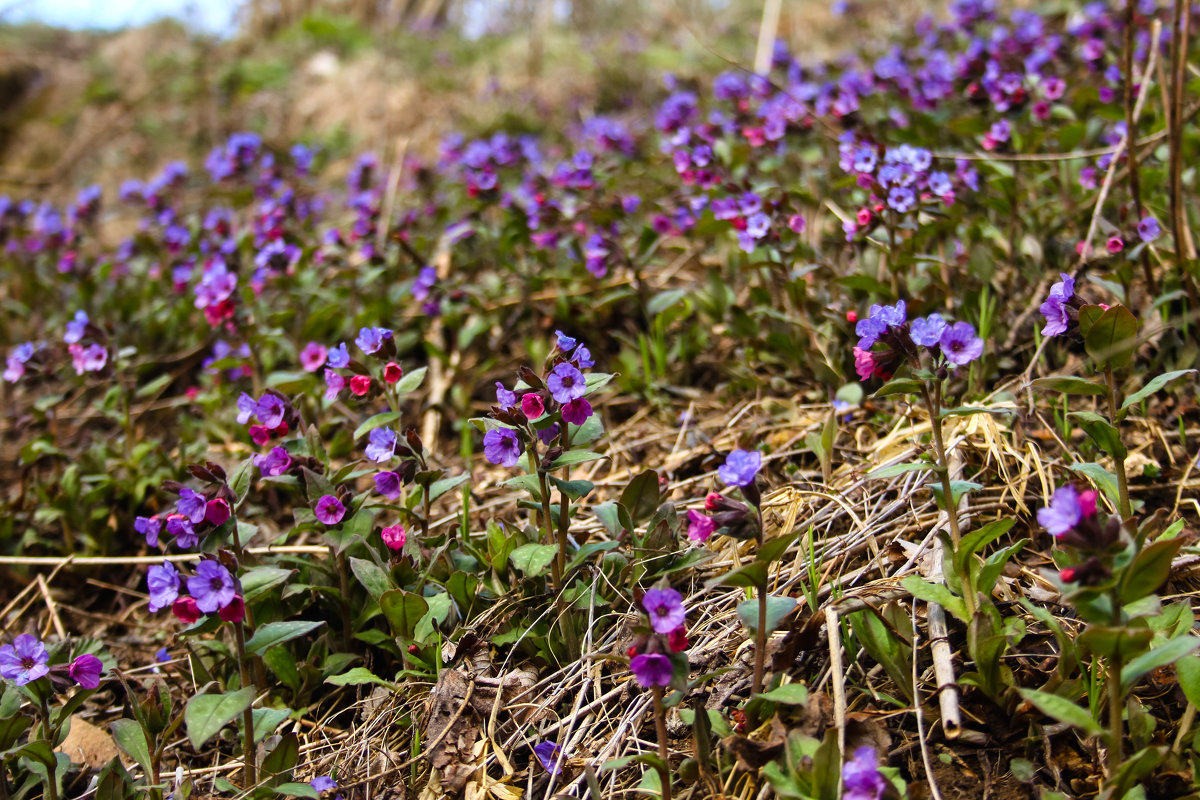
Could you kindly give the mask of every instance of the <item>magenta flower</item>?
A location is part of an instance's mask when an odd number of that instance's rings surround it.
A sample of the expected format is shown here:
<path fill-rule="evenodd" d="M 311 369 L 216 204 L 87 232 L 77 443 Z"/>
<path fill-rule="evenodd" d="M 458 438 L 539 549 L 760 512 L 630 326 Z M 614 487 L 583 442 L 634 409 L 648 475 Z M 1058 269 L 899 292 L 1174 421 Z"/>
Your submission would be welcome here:
<path fill-rule="evenodd" d="M 557 365 L 546 379 L 547 386 L 555 400 L 564 405 L 583 396 L 586 391 L 586 381 L 582 373 L 572 364 L 568 362 L 564 362 Z"/>
<path fill-rule="evenodd" d="M 283 401 L 275 395 L 268 393 L 262 396 L 257 402 L 256 411 L 259 421 L 270 430 L 276 428 L 284 421 L 285 409 Z"/>
<path fill-rule="evenodd" d="M 406 542 L 406 531 L 403 525 L 398 524 L 396 525 L 384 527 L 381 532 L 381 538 L 384 543 L 390 550 L 398 552 L 402 550 Z"/>
<path fill-rule="evenodd" d="M 582 425 L 592 415 L 593 410 L 589 402 L 585 398 L 580 398 L 567 403 L 562 408 L 562 416 L 564 421 L 576 425 Z"/>
<path fill-rule="evenodd" d="M 236 596 L 235 584 L 231 573 L 221 564 L 213 560 L 204 560 L 197 566 L 196 575 L 188 579 L 187 586 L 189 594 L 194 598 L 198 610 L 204 613 L 213 613 L 230 604 Z"/>
<path fill-rule="evenodd" d="M 523 448 L 515 432 L 507 428 L 496 428 L 485 433 L 483 440 L 485 457 L 490 463 L 507 467 L 517 466 Z"/>
<path fill-rule="evenodd" d="M 861 381 L 867 381 L 874 375 L 876 368 L 874 357 L 869 350 L 865 350 L 860 347 L 856 346 L 853 350 L 856 372 Z"/>
<path fill-rule="evenodd" d="M 97 689 L 104 670 L 101 660 L 94 655 L 86 654 L 74 659 L 68 668 L 68 674 L 77 684 L 86 689 Z"/>
<path fill-rule="evenodd" d="M 228 520 L 232 514 L 228 501 L 222 498 L 215 498 L 206 504 L 205 520 L 215 526 L 219 526 Z"/>
<path fill-rule="evenodd" d="M 762 453 L 756 450 L 752 451 L 737 449 L 730 453 L 726 461 L 717 471 L 719 479 L 728 486 L 746 487 L 753 483 L 762 463 Z"/>
<path fill-rule="evenodd" d="M 11 681 L 18 686 L 25 685 L 42 677 L 49 673 L 48 654 L 43 643 L 31 634 L 21 634 L 14 639 L 13 643 L 0 647 L 0 676 Z"/>
<path fill-rule="evenodd" d="M 689 523 L 688 530 L 688 538 L 693 541 L 700 542 L 704 542 L 708 540 L 715 530 L 715 523 L 713 519 L 695 510 L 689 510 L 687 515 Z"/>
<path fill-rule="evenodd" d="M 880 800 L 887 788 L 887 781 L 878 771 L 876 751 L 871 747 L 865 746 L 857 749 L 853 758 L 843 765 L 842 778 L 844 787 L 843 800 Z"/>
<path fill-rule="evenodd" d="M 650 619 L 652 628 L 658 633 L 667 634 L 685 624 L 686 610 L 683 605 L 680 593 L 675 590 L 668 588 L 666 589 L 649 589 L 642 598 L 642 605 Z"/>
<path fill-rule="evenodd" d="M 670 685 L 673 669 L 671 660 L 665 655 L 657 653 L 642 653 L 633 657 L 630 663 L 630 668 L 640 686 L 647 688 Z"/>
<path fill-rule="evenodd" d="M 533 393 L 526 393 L 521 398 L 520 404 L 523 413 L 527 419 L 532 420 L 540 418 L 545 412 L 544 407 L 544 403 L 540 395 Z"/>
<path fill-rule="evenodd" d="M 282 447 L 273 447 L 267 454 L 254 456 L 254 463 L 260 470 L 263 476 L 277 476 L 285 474 L 291 465 L 291 459 L 286 449 Z"/>
<path fill-rule="evenodd" d="M 957 322 L 946 329 L 942 335 L 940 345 L 943 353 L 949 362 L 958 366 L 963 366 L 980 357 L 983 351 L 983 340 L 975 334 L 973 326 L 967 322 Z"/>
<path fill-rule="evenodd" d="M 316 342 L 311 341 L 300 351 L 299 358 L 302 367 L 305 371 L 314 372 L 321 368 L 326 363 L 329 353 L 328 348 Z"/>
<path fill-rule="evenodd" d="M 326 525 L 337 525 L 343 518 L 346 511 L 345 507 L 339 499 L 332 495 L 324 495 L 317 502 L 315 509 L 315 515 L 318 520 Z"/>

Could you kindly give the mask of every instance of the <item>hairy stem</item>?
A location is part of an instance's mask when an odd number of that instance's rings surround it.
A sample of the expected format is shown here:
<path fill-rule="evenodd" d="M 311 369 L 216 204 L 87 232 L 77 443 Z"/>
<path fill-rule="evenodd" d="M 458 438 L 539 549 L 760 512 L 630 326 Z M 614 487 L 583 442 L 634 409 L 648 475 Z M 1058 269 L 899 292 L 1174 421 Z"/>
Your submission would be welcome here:
<path fill-rule="evenodd" d="M 1114 777 L 1122 762 L 1123 738 L 1121 675 L 1123 660 L 1119 647 L 1109 661 L 1107 675 L 1107 683 L 1109 727 L 1109 744 L 1106 755 L 1106 766 L 1109 779 Z M 1120 627 L 1121 621 L 1120 601 L 1115 591 L 1111 595 L 1113 623 L 1113 627 Z"/>
<path fill-rule="evenodd" d="M 42 721 L 42 737 L 53 746 L 54 742 L 51 725 L 48 699 L 39 691 L 41 723 Z M 56 769 L 48 767 L 48 779 L 45 790 L 47 800 L 58 800 Z"/>
<path fill-rule="evenodd" d="M 1135 152 L 1135 145 L 1137 141 L 1137 128 L 1134 110 L 1134 85 L 1133 52 L 1135 48 L 1135 8 L 1136 0 L 1126 0 L 1124 27 L 1123 56 L 1123 71 L 1125 80 L 1124 109 L 1129 158 L 1128 167 L 1129 187 L 1137 218 L 1141 220 L 1144 214 L 1140 190 L 1139 164 Z M 1151 296 L 1158 294 L 1147 250 L 1143 248 L 1141 254 L 1141 262 L 1147 290 Z M 1149 74 L 1142 76 L 1142 80 L 1149 80 Z M 1131 301 L 1127 293 L 1126 301 Z"/>
<path fill-rule="evenodd" d="M 1127 520 L 1132 516 L 1124 457 L 1114 453 L 1113 460 L 1118 482 L 1119 500 L 1119 512 L 1123 522 Z M 1116 390 L 1112 367 L 1106 364 L 1105 369 L 1110 422 L 1114 427 L 1118 425 L 1117 416 L 1118 410 L 1116 396 Z"/>
<path fill-rule="evenodd" d="M 244 753 L 243 781 L 246 787 L 253 787 L 257 782 L 255 760 L 255 750 L 253 738 L 253 722 L 252 709 L 248 706 L 243 712 L 243 755 Z M 243 687 L 251 685 L 245 649 L 245 635 L 243 623 L 239 621 L 233 624 L 241 683 Z"/>
<path fill-rule="evenodd" d="M 759 587 L 758 592 L 758 622 L 756 632 L 754 669 L 752 688 L 752 696 L 760 694 L 762 690 L 763 678 L 765 663 L 767 610 L 767 593 L 764 587 Z"/>
<path fill-rule="evenodd" d="M 669 758 L 668 739 L 663 701 L 664 693 L 663 687 L 656 686 L 652 688 L 653 700 L 653 706 L 658 744 L 658 753 L 663 766 L 659 771 L 663 800 L 671 800 L 672 794 Z"/>
<path fill-rule="evenodd" d="M 927 381 L 922 384 L 922 395 L 930 420 L 932 439 L 938 464 L 943 497 L 952 541 L 957 550 L 961 537 L 957 506 L 954 501 L 952 483 L 950 479 L 949 463 L 943 437 L 941 416 L 942 394 L 942 382 L 936 379 L 932 396 Z M 974 617 L 976 606 L 976 587 L 966 586 L 964 581 L 964 599 L 969 617 Z"/>

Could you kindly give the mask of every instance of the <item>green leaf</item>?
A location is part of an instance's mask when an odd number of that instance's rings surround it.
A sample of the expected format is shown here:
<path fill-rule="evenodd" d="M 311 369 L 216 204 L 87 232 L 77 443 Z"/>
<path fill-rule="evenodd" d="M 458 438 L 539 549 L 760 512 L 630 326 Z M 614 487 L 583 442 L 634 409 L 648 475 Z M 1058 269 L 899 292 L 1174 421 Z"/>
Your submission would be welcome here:
<path fill-rule="evenodd" d="M 295 573 L 295 570 L 264 566 L 250 569 L 242 577 L 241 581 L 243 593 L 243 599 L 248 602 L 263 594 L 275 586 L 280 585 Z"/>
<path fill-rule="evenodd" d="M 1148 382 L 1144 387 L 1128 397 L 1120 408 L 1124 410 L 1141 402 L 1164 387 L 1168 383 L 1190 373 L 1196 373 L 1196 369 L 1183 369 L 1160 374 Z"/>
<path fill-rule="evenodd" d="M 358 440 L 364 435 L 377 428 L 387 425 L 401 417 L 401 413 L 389 411 L 377 414 L 367 419 L 356 428 L 353 434 L 353 439 Z"/>
<path fill-rule="evenodd" d="M 1121 669 L 1122 691 L 1128 691 L 1139 678 L 1146 673 L 1171 664 L 1188 655 L 1200 645 L 1200 638 L 1187 634 L 1169 640 L 1169 641 L 1134 658 Z"/>
<path fill-rule="evenodd" d="M 966 493 L 983 488 L 980 483 L 961 481 L 951 481 L 952 504 L 957 505 L 960 498 Z M 933 493 L 940 508 L 945 509 L 947 505 L 943 496 L 943 486 L 939 483 L 931 483 L 926 485 Z"/>
<path fill-rule="evenodd" d="M 394 390 L 398 395 L 402 396 L 413 391 L 422 385 L 428 367 L 420 367 L 404 374 L 402 378 L 395 385 Z"/>
<path fill-rule="evenodd" d="M 1074 376 L 1054 375 L 1033 380 L 1030 385 L 1035 388 L 1043 391 L 1060 394 L 1097 395 L 1106 394 L 1107 389 L 1104 384 Z"/>
<path fill-rule="evenodd" d="M 1159 540 L 1145 546 L 1125 571 L 1126 579 L 1120 587 L 1120 598 L 1123 604 L 1131 603 L 1157 590 L 1166 580 L 1169 574 L 1172 561 L 1182 545 L 1182 540 L 1178 538 L 1164 540 Z"/>
<path fill-rule="evenodd" d="M 575 500 L 587 495 L 594 489 L 594 483 L 581 479 L 569 481 L 565 481 L 554 476 L 548 476 L 552 485 L 568 497 Z"/>
<path fill-rule="evenodd" d="M 919 393 L 922 389 L 924 385 L 922 381 L 911 379 L 894 379 L 881 386 L 874 394 L 875 397 L 884 397 L 899 394 L 910 394 Z"/>
<path fill-rule="evenodd" d="M 755 561 L 770 563 L 780 559 L 801 532 L 800 529 L 768 540 L 755 552 Z"/>
<path fill-rule="evenodd" d="M 767 583 L 767 563 L 762 561 L 756 561 L 710 580 L 706 585 L 709 589 L 716 586 L 727 586 L 747 588 L 754 587 L 762 589 Z"/>
<path fill-rule="evenodd" d="M 1127 451 L 1121 439 L 1119 431 L 1104 418 L 1095 412 L 1088 411 L 1070 412 L 1069 416 L 1079 419 L 1081 426 L 1092 441 L 1104 451 L 1115 458 L 1124 459 L 1127 455 Z"/>
<path fill-rule="evenodd" d="M 968 561 L 972 557 L 1008 531 L 1015 523 L 1015 519 L 1001 519 L 993 521 L 963 535 L 958 548 L 954 552 L 954 562 L 959 574 L 965 574 Z"/>
<path fill-rule="evenodd" d="M 655 470 L 647 469 L 635 476 L 622 492 L 619 501 L 628 511 L 631 518 L 635 524 L 650 517 L 658 507 L 660 502 L 660 494 L 659 475 Z"/>
<path fill-rule="evenodd" d="M 1080 649 L 1090 653 L 1111 658 L 1119 654 L 1122 658 L 1130 660 L 1144 651 L 1153 639 L 1153 631 L 1144 627 L 1111 627 L 1092 624 L 1075 639 Z"/>
<path fill-rule="evenodd" d="M 1090 356 L 1099 364 L 1118 369 L 1128 364 L 1132 358 L 1138 335 L 1138 322 L 1131 312 L 1122 305 L 1113 305 L 1100 316 L 1085 334 L 1085 346 Z"/>
<path fill-rule="evenodd" d="M 783 619 L 798 605 L 797 598 L 768 595 L 766 599 L 766 630 L 768 634 L 776 630 Z M 758 626 L 759 600 L 756 598 L 738 603 L 737 612 L 745 627 L 753 633 L 757 631 Z"/>
<path fill-rule="evenodd" d="M 967 623 L 969 619 L 963 599 L 953 594 L 944 585 L 932 583 L 916 575 L 909 575 L 901 581 L 901 585 L 914 597 L 932 603 L 936 603 L 962 622 Z"/>
<path fill-rule="evenodd" d="M 263 708 L 256 708 L 251 711 L 254 737 L 254 742 L 258 743 L 274 732 L 293 712 L 289 709 Z"/>
<path fill-rule="evenodd" d="M 513 566 L 527 577 L 535 577 L 542 574 L 553 561 L 557 553 L 557 546 L 532 543 L 517 547 L 509 556 L 509 561 Z"/>
<path fill-rule="evenodd" d="M 1088 333 L 1095 323 L 1103 314 L 1105 310 L 1102 306 L 1093 304 L 1081 306 L 1078 316 L 1079 332 L 1081 337 L 1086 338 Z"/>
<path fill-rule="evenodd" d="M 569 450 L 564 452 L 550 464 L 543 467 L 548 471 L 605 458 L 608 456 L 593 451 L 581 450 Z"/>
<path fill-rule="evenodd" d="M 464 473 L 457 476 L 443 478 L 432 483 L 428 488 L 430 502 L 434 501 L 444 494 L 456 488 L 471 478 L 469 473 Z"/>
<path fill-rule="evenodd" d="M 117 746 L 134 760 L 142 769 L 148 780 L 153 780 L 152 760 L 145 733 L 139 723 L 130 719 L 119 719 L 112 723 L 110 727 L 113 739 Z"/>
<path fill-rule="evenodd" d="M 374 599 L 378 600 L 386 592 L 394 588 L 389 575 L 372 561 L 354 557 L 349 558 L 351 570 L 358 580 Z"/>
<path fill-rule="evenodd" d="M 765 700 L 775 703 L 787 705 L 806 705 L 808 700 L 808 690 L 803 684 L 795 683 L 782 685 L 772 690 L 758 695 L 758 699 Z"/>
<path fill-rule="evenodd" d="M 255 655 L 260 655 L 271 647 L 304 635 L 328 623 L 321 621 L 283 621 L 270 623 L 260 626 L 245 644 L 245 649 L 248 654 Z"/>
<path fill-rule="evenodd" d="M 344 673 L 326 678 L 325 683 L 337 686 L 373 684 L 395 689 L 397 685 L 377 676 L 367 668 L 361 666 L 352 668 Z"/>
<path fill-rule="evenodd" d="M 231 693 L 196 695 L 188 702 L 184 716 L 188 736 L 193 749 L 199 749 L 223 727 L 244 712 L 252 703 L 257 689 L 248 686 Z"/>
<path fill-rule="evenodd" d="M 274 748 L 262 759 L 261 772 L 266 775 L 278 776 L 284 780 L 289 780 L 292 776 L 292 772 L 299 759 L 299 741 L 295 733 L 289 733 L 280 737 Z"/>
<path fill-rule="evenodd" d="M 929 470 L 933 468 L 933 465 L 927 462 L 921 462 L 919 463 L 912 463 L 896 464 L 881 468 L 871 472 L 865 477 L 868 479 L 880 479 L 892 477 L 909 472 L 916 471 Z"/>
<path fill-rule="evenodd" d="M 626 509 L 617 502 L 610 500 L 593 507 L 593 513 L 603 526 L 610 536 L 620 536 L 624 530 L 633 530 L 634 525 Z"/>
<path fill-rule="evenodd" d="M 428 605 L 423 597 L 414 593 L 396 589 L 384 593 L 379 599 L 380 607 L 392 628 L 394 634 L 401 639 L 411 640 L 417 624 L 428 610 Z"/>
<path fill-rule="evenodd" d="M 1102 734 L 1103 730 L 1096 722 L 1088 711 L 1075 703 L 1061 696 L 1033 689 L 1017 689 L 1022 697 L 1044 714 L 1059 721 L 1064 722 L 1082 730 L 1090 735 L 1097 736 Z"/>
<path fill-rule="evenodd" d="M 309 783 L 289 782 L 285 782 L 274 787 L 273 791 L 279 794 L 296 797 L 311 798 L 311 800 L 319 800 L 320 795 Z"/>
<path fill-rule="evenodd" d="M 1187 699 L 1193 706 L 1200 708 L 1200 657 L 1192 655 L 1185 655 L 1176 662 L 1176 668 L 1179 684 Z"/>
<path fill-rule="evenodd" d="M 1115 506 L 1119 505 L 1119 488 L 1116 476 L 1098 463 L 1089 462 L 1070 465 L 1070 469 L 1091 479 L 1105 495 Z"/>

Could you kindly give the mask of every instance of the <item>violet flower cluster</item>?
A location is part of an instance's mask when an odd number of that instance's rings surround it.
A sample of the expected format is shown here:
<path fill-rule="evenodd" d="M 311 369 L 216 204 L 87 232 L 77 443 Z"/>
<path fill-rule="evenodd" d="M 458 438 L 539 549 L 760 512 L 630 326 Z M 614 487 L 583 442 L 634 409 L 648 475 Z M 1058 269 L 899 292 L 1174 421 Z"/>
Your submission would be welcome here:
<path fill-rule="evenodd" d="M 967 365 L 982 356 L 983 342 L 969 322 L 949 323 L 937 312 L 908 322 L 905 303 L 902 299 L 892 306 L 872 305 L 866 318 L 857 320 L 856 333 L 860 338 L 853 351 L 856 372 L 863 382 L 872 378 L 890 379 L 903 364 L 919 367 L 925 354 L 935 370 L 941 371 Z"/>
<path fill-rule="evenodd" d="M 197 566 L 194 573 L 185 578 L 170 560 L 150 567 L 147 573 L 147 586 L 149 597 L 149 610 L 154 613 L 169 607 L 176 618 L 188 625 L 194 623 L 202 616 L 215 613 L 225 622 L 240 622 L 244 618 L 245 610 L 238 580 L 225 565 L 211 558 L 204 558 Z"/>
<path fill-rule="evenodd" d="M 31 634 L 20 634 L 13 639 L 12 643 L 0 646 L 0 676 L 18 686 L 24 686 L 49 675 L 54 682 L 72 681 L 84 689 L 96 689 L 105 671 L 103 664 L 97 656 L 90 654 L 80 654 L 68 664 L 50 666 L 50 655 L 44 643 Z"/>
<path fill-rule="evenodd" d="M 549 370 L 541 378 L 527 367 L 520 371 L 527 390 L 520 395 L 496 382 L 496 404 L 489 415 L 502 424 L 487 431 L 483 440 L 485 457 L 490 463 L 507 467 L 515 467 L 528 446 L 536 440 L 547 446 L 559 440 L 559 449 L 567 444 L 563 434 L 564 424 L 583 425 L 595 412 L 585 396 L 588 390 L 586 376 L 582 370 L 591 368 L 595 363 L 587 346 L 560 331 L 556 331 L 556 347 Z M 554 455 L 554 449 L 546 451 L 548 457 Z"/>
<path fill-rule="evenodd" d="M 640 603 L 648 618 L 649 630 L 641 633 L 627 651 L 630 658 L 630 667 L 638 683 L 645 688 L 664 687 L 670 684 L 676 668 L 676 661 L 671 655 L 682 653 L 688 646 L 686 626 L 686 611 L 680 594 L 671 588 L 655 589 L 646 590 Z"/>

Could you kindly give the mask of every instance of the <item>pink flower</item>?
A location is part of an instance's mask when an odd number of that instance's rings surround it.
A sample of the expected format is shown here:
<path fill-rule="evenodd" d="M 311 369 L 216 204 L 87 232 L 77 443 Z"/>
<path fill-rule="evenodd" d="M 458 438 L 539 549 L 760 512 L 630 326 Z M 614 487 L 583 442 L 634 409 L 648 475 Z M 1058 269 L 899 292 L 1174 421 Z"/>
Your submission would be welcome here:
<path fill-rule="evenodd" d="M 345 507 L 339 499 L 332 495 L 324 495 L 318 501 L 314 512 L 317 519 L 325 525 L 337 525 L 343 518 L 346 511 Z"/>
<path fill-rule="evenodd" d="M 86 689 L 94 689 L 99 686 L 100 678 L 104 671 L 102 662 L 95 655 L 85 654 L 74 659 L 68 668 L 68 674 L 77 684 Z"/>
<path fill-rule="evenodd" d="M 316 342 L 310 342 L 302 349 L 299 355 L 300 362 L 304 370 L 313 373 L 325 365 L 328 355 L 328 348 Z"/>
<path fill-rule="evenodd" d="M 397 552 L 401 551 L 406 542 L 406 531 L 403 525 L 396 525 L 384 527 L 381 532 L 381 538 L 385 545 L 391 550 Z"/>
<path fill-rule="evenodd" d="M 225 606 L 219 609 L 218 615 L 222 621 L 234 623 L 240 622 L 244 619 L 245 613 L 244 599 L 239 595 L 235 595 L 233 599 Z"/>
<path fill-rule="evenodd" d="M 390 362 L 385 365 L 384 372 L 384 379 L 386 383 L 391 384 L 398 382 L 403 377 L 403 370 L 396 362 Z"/>
<path fill-rule="evenodd" d="M 349 382 L 351 392 L 355 395 L 360 397 L 365 395 L 370 391 L 372 382 L 370 377 L 366 375 L 354 375 Z"/>
<path fill-rule="evenodd" d="M 231 515 L 231 510 L 227 501 L 221 498 L 217 498 L 207 502 L 206 507 L 205 520 L 215 526 L 219 526 L 228 520 Z"/>
<path fill-rule="evenodd" d="M 177 619 L 186 624 L 191 624 L 195 622 L 200 618 L 201 613 L 194 598 L 188 597 L 182 597 L 175 600 L 172 606 L 172 612 Z"/>
<path fill-rule="evenodd" d="M 562 411 L 562 416 L 564 421 L 576 425 L 582 425 L 592 414 L 593 410 L 589 402 L 586 399 L 580 398 L 570 402 L 563 406 Z"/>
<path fill-rule="evenodd" d="M 532 420 L 540 418 L 545 412 L 543 399 L 537 393 L 525 393 L 521 399 L 521 406 L 522 412 L 528 419 Z"/>
<path fill-rule="evenodd" d="M 1124 241 L 1118 236 L 1113 236 L 1107 240 L 1106 246 L 1109 253 L 1114 254 L 1121 252 L 1124 248 Z"/>
<path fill-rule="evenodd" d="M 693 541 L 699 542 L 703 542 L 707 541 L 715 530 L 715 523 L 713 519 L 695 510 L 689 510 L 687 515 L 689 523 L 688 528 L 688 538 Z"/>
<path fill-rule="evenodd" d="M 854 355 L 856 372 L 861 380 L 865 381 L 870 379 L 874 373 L 876 367 L 873 355 L 868 351 L 855 347 L 853 351 Z"/>

